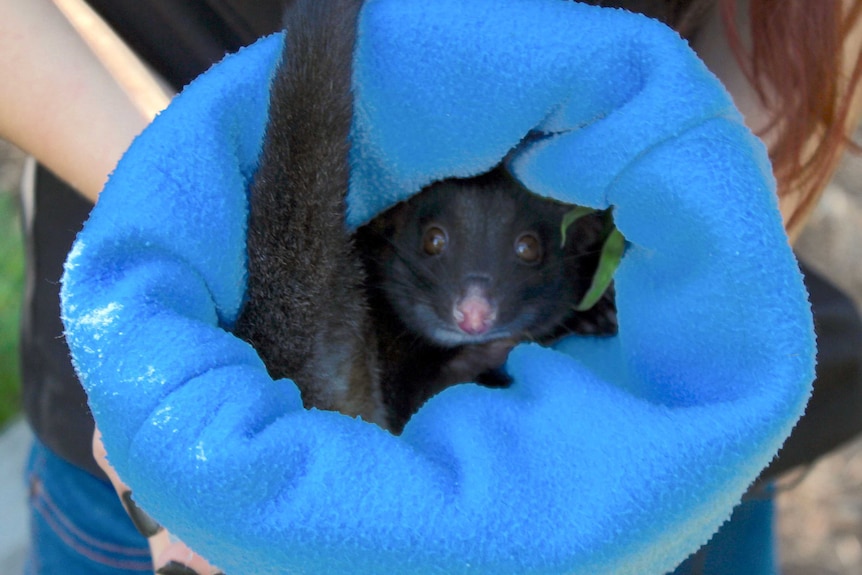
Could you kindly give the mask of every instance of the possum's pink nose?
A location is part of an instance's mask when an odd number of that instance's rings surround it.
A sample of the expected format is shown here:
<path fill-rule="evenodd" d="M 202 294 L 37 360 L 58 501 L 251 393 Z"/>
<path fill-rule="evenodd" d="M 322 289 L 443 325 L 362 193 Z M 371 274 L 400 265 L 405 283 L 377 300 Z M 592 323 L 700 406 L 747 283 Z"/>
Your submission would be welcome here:
<path fill-rule="evenodd" d="M 470 288 L 466 296 L 457 302 L 453 313 L 454 319 L 461 330 L 470 335 L 482 335 L 490 329 L 496 319 L 496 308 L 491 303 L 480 288 Z"/>

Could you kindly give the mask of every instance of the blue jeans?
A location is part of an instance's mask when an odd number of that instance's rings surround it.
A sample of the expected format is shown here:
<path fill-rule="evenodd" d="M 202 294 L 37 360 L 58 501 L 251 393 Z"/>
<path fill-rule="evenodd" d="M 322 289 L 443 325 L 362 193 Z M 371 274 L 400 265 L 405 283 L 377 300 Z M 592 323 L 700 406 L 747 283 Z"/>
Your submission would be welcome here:
<path fill-rule="evenodd" d="M 152 573 L 152 564 L 146 539 L 139 534 L 127 516 L 112 486 L 60 458 L 39 442 L 34 440 L 26 472 L 29 487 L 30 525 L 31 545 L 25 568 L 25 575 L 124 575 Z"/>

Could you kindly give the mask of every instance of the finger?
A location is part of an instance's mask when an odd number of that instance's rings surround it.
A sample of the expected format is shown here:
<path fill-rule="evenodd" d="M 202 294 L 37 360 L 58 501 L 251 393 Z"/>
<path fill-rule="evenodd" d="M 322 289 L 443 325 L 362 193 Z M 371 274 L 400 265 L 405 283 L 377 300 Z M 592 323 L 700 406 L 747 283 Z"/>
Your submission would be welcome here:
<path fill-rule="evenodd" d="M 211 566 L 205 559 L 191 551 L 188 547 L 178 541 L 174 541 L 169 543 L 155 561 L 157 575 L 224 575 L 221 571 Z"/>
<path fill-rule="evenodd" d="M 202 557 L 191 550 L 182 542 L 172 537 L 167 530 L 160 528 L 156 533 L 148 538 L 155 568 L 155 574 L 160 575 L 225 575 L 213 567 Z"/>
<path fill-rule="evenodd" d="M 100 431 L 97 426 L 94 430 L 92 444 L 92 452 L 97 463 L 106 474 L 118 493 L 120 493 L 129 489 L 120 479 L 118 475 L 108 461 L 106 450 L 102 441 L 102 436 Z"/>
<path fill-rule="evenodd" d="M 108 461 L 106 450 L 102 441 L 99 429 L 95 428 L 93 436 L 92 447 L 94 456 L 101 469 L 105 472 L 119 496 L 124 508 L 138 531 L 148 539 L 160 531 L 162 527 L 141 509 L 137 505 L 133 500 L 131 490 L 120 478 Z"/>
<path fill-rule="evenodd" d="M 172 538 L 169 533 L 134 502 L 131 489 L 123 482 L 108 461 L 106 450 L 102 441 L 100 431 L 96 428 L 93 435 L 92 450 L 97 463 L 106 474 L 117 492 L 124 508 L 137 530 L 147 539 L 157 575 L 223 575 L 219 570 L 212 567 L 208 562 L 188 548 L 185 544 Z"/>

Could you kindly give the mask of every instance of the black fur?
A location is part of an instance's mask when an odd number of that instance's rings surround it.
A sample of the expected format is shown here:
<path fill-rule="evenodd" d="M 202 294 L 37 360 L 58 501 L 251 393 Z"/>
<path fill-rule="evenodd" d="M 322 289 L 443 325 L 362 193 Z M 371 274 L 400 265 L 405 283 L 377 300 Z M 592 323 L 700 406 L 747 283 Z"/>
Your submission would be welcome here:
<path fill-rule="evenodd" d="M 282 61 L 271 86 L 269 119 L 260 164 L 250 193 L 247 299 L 234 332 L 254 345 L 274 378 L 291 377 L 301 389 L 306 405 L 345 411 L 380 423 L 380 400 L 373 383 L 377 379 L 373 353 L 367 353 L 366 344 L 373 339 L 363 292 L 364 276 L 344 220 L 349 173 L 348 152 L 353 103 L 351 87 L 353 52 L 361 0 L 299 0 L 288 5 L 285 14 L 286 38 Z"/>
<path fill-rule="evenodd" d="M 476 178 L 447 180 L 433 185 L 364 226 L 357 234 L 358 251 L 363 257 L 369 282 L 369 299 L 381 349 L 382 389 L 397 430 L 430 396 L 455 383 L 473 381 L 498 388 L 510 382 L 502 367 L 513 344 L 524 340 L 543 341 L 571 332 L 588 332 L 590 312 L 578 313 L 573 310 L 586 292 L 597 265 L 605 225 L 602 213 L 584 217 L 568 230 L 565 247 L 561 247 L 562 216 L 573 207 L 531 194 L 500 168 Z M 462 332 L 453 318 L 453 307 L 472 285 L 477 285 L 496 310 L 496 319 L 488 331 L 474 336 Z M 538 262 L 526 263 L 517 258 L 514 248 L 517 238 L 527 231 L 540 240 L 542 256 Z M 447 230 L 448 249 L 439 255 L 429 255 L 422 250 L 422 236 L 429 226 Z M 601 328 L 592 331 L 606 333 L 614 330 Z"/>

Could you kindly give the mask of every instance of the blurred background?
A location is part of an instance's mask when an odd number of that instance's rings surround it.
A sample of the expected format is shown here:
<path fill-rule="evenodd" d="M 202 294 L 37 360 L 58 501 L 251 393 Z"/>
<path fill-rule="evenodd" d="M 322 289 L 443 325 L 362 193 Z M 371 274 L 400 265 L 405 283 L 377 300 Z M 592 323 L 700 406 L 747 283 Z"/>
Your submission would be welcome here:
<path fill-rule="evenodd" d="M 862 437 L 823 458 L 812 467 L 791 472 L 783 481 L 782 491 L 778 498 L 780 549 L 785 575 L 862 575 Z M 798 257 L 827 277 L 853 299 L 858 309 L 862 309 L 862 155 L 847 154 L 835 178 L 827 189 L 795 247 Z M 855 135 L 855 142 L 862 142 L 862 128 Z"/>

